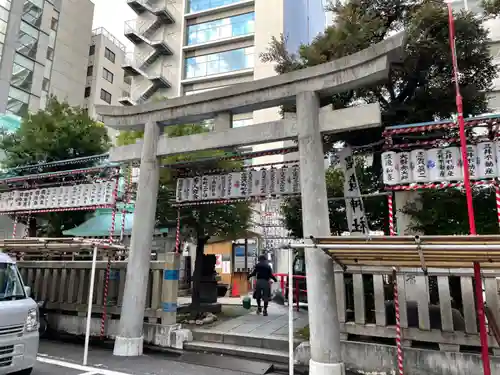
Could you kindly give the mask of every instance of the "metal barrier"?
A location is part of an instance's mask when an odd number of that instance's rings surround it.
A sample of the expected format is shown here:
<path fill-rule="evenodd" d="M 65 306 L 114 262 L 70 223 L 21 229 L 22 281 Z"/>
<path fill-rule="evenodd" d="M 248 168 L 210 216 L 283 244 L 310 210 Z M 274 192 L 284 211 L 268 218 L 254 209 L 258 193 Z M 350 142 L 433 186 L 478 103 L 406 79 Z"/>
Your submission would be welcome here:
<path fill-rule="evenodd" d="M 307 287 L 301 288 L 300 283 L 305 285 L 306 281 L 306 276 L 298 275 L 293 275 L 293 283 L 292 288 L 294 295 L 294 302 L 296 305 L 297 312 L 300 308 L 301 297 L 307 298 Z M 288 296 L 289 276 L 285 273 L 274 274 L 280 284 L 280 287 L 283 293 L 284 297 Z"/>

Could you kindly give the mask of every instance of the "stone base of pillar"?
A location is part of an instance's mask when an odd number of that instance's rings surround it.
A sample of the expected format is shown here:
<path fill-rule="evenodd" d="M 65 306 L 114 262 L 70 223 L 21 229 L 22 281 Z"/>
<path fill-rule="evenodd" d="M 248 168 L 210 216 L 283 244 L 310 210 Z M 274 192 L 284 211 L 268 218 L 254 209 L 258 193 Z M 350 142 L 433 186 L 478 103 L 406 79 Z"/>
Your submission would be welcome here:
<path fill-rule="evenodd" d="M 309 375 L 345 375 L 345 368 L 343 363 L 334 364 L 328 363 L 324 363 L 316 362 L 311 359 L 309 362 Z"/>
<path fill-rule="evenodd" d="M 178 349 L 183 349 L 184 342 L 188 342 L 193 340 L 192 332 L 187 329 L 182 329 L 181 324 L 171 324 L 169 325 L 160 325 L 156 327 L 156 331 L 153 344 L 157 346 L 164 347 L 168 347 Z"/>
<path fill-rule="evenodd" d="M 127 357 L 140 356 L 143 354 L 143 344 L 144 340 L 143 336 L 136 338 L 130 338 L 117 336 L 115 339 L 113 355 L 118 356 L 123 356 Z"/>

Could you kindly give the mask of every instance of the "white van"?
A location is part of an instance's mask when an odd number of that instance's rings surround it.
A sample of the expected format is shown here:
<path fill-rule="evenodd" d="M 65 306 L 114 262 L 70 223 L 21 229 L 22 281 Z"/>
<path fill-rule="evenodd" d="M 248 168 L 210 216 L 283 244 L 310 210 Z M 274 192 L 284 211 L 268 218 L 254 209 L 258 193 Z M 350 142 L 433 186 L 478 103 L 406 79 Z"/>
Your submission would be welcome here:
<path fill-rule="evenodd" d="M 35 364 L 39 345 L 39 334 L 38 329 L 39 323 L 38 308 L 36 302 L 28 296 L 30 293 L 29 288 L 25 288 L 15 261 L 5 254 L 0 252 L 0 375 L 14 373 L 18 373 L 23 375 L 27 375 L 31 373 Z"/>

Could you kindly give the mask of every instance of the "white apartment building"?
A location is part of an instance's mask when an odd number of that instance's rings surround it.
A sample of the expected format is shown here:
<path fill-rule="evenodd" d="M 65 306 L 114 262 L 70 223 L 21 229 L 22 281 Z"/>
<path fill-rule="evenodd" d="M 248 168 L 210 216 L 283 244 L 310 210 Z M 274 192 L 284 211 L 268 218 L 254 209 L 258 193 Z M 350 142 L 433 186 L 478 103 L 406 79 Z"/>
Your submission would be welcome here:
<path fill-rule="evenodd" d="M 89 115 L 93 118 L 98 118 L 95 109 L 95 105 L 109 104 L 110 105 L 120 105 L 121 98 L 128 98 L 130 94 L 131 77 L 126 76 L 122 67 L 125 62 L 126 50 L 126 46 L 104 28 L 100 27 L 92 31 L 92 36 L 90 45 L 87 49 L 88 61 L 86 72 L 86 82 L 84 92 L 80 93 L 84 96 L 84 105 L 88 110 Z M 112 140 L 117 133 L 108 127 Z"/>
<path fill-rule="evenodd" d="M 53 94 L 73 105 L 81 105 L 83 100 L 81 94 L 85 84 L 86 56 L 90 39 L 94 5 L 90 0 L 2 0 L 0 4 L 0 48 L 1 52 L 0 63 L 0 113 L 9 113 L 20 115 L 43 108 L 49 93 Z"/>
<path fill-rule="evenodd" d="M 88 49 L 90 44 L 94 4 L 89 0 L 0 0 L 0 112 L 21 116 L 45 107 L 48 95 L 52 94 L 72 105 L 82 105 L 86 76 Z M 12 237 L 13 221 L 7 216 L 0 216 L 0 237 L 7 238 Z M 21 237 L 24 233 L 23 225 L 17 227 L 17 235 Z"/>

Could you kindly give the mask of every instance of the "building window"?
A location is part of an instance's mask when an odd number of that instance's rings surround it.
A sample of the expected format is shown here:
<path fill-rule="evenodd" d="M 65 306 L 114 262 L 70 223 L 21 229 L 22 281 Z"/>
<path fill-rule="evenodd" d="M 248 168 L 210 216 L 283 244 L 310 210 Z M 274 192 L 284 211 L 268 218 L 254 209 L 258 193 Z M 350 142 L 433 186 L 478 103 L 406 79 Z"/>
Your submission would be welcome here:
<path fill-rule="evenodd" d="M 185 61 L 186 74 L 185 78 L 192 78 L 201 77 L 230 72 L 253 68 L 254 64 L 254 47 L 249 47 L 247 48 L 232 50 L 219 53 L 188 58 Z"/>
<path fill-rule="evenodd" d="M 103 78 L 108 81 L 108 82 L 113 83 L 114 77 L 113 73 L 108 70 L 105 68 L 103 68 Z"/>
<path fill-rule="evenodd" d="M 130 76 L 124 76 L 124 83 L 128 85 L 131 85 L 132 81 Z"/>
<path fill-rule="evenodd" d="M 254 27 L 255 13 L 253 12 L 232 17 L 220 19 L 212 21 L 189 26 L 187 27 L 188 40 L 187 44 L 192 45 L 197 44 L 234 37 L 246 35 L 250 35 L 254 33 Z"/>
<path fill-rule="evenodd" d="M 56 18 L 52 17 L 51 21 L 51 25 L 50 26 L 53 31 L 57 31 L 58 24 L 58 20 Z"/>
<path fill-rule="evenodd" d="M 37 29 L 25 22 L 21 22 L 20 31 L 19 31 L 17 52 L 34 59 L 36 58 L 36 54 L 38 46 L 39 32 Z"/>
<path fill-rule="evenodd" d="M 54 54 L 54 49 L 52 47 L 48 47 L 47 50 L 46 58 L 51 61 L 53 60 Z"/>
<path fill-rule="evenodd" d="M 42 90 L 47 92 L 49 91 L 50 81 L 49 79 L 45 78 L 43 80 L 42 86 Z"/>
<path fill-rule="evenodd" d="M 2 7 L 0 7 L 0 19 L 6 21 L 6 22 L 8 21 L 10 12 L 6 9 Z M 4 6 L 3 5 L 0 0 L 0 5 Z"/>
<path fill-rule="evenodd" d="M 95 45 L 91 45 L 89 49 L 89 56 L 91 56 L 95 54 Z"/>
<path fill-rule="evenodd" d="M 38 1 L 26 0 L 23 7 L 22 20 L 27 22 L 36 27 L 40 27 L 42 19 L 43 7 L 43 2 L 40 4 L 34 4 Z"/>
<path fill-rule="evenodd" d="M 33 83 L 33 78 L 34 62 L 26 57 L 19 54 L 15 54 L 14 60 L 11 81 L 11 85 L 26 91 L 30 91 Z"/>
<path fill-rule="evenodd" d="M 0 0 L 0 5 L 5 8 L 5 9 L 10 10 L 11 4 L 11 0 Z"/>
<path fill-rule="evenodd" d="M 91 95 L 91 87 L 87 87 L 85 88 L 84 97 L 87 98 Z"/>
<path fill-rule="evenodd" d="M 232 128 L 235 128 L 248 126 L 253 125 L 253 118 L 245 118 L 247 119 L 243 119 L 233 120 L 232 124 Z"/>
<path fill-rule="evenodd" d="M 241 2 L 243 0 L 188 0 L 188 11 L 189 13 L 194 12 L 198 12 L 218 7 L 235 3 Z"/>
<path fill-rule="evenodd" d="M 87 75 L 88 77 L 93 75 L 93 66 L 91 65 L 92 66 L 88 66 L 87 71 Z"/>
<path fill-rule="evenodd" d="M 100 96 L 100 98 L 104 101 L 109 104 L 111 104 L 111 101 L 112 97 L 110 93 L 103 89 L 101 89 Z"/>
<path fill-rule="evenodd" d="M 115 61 L 115 53 L 110 50 L 111 49 L 105 48 L 105 54 L 104 54 L 106 58 L 110 61 L 114 63 Z"/>
<path fill-rule="evenodd" d="M 25 116 L 28 112 L 28 106 L 30 95 L 23 91 L 11 86 L 9 92 L 6 111 L 7 113 L 11 113 L 21 117 Z"/>

